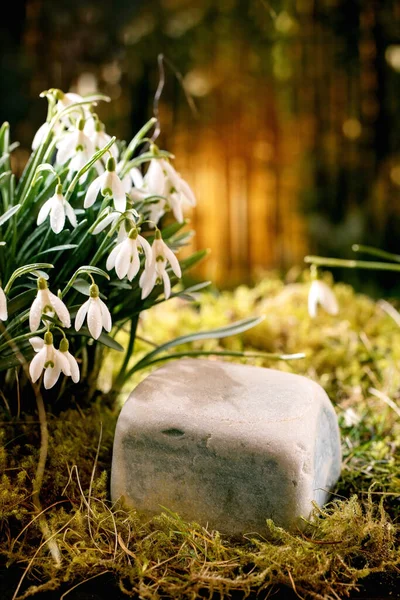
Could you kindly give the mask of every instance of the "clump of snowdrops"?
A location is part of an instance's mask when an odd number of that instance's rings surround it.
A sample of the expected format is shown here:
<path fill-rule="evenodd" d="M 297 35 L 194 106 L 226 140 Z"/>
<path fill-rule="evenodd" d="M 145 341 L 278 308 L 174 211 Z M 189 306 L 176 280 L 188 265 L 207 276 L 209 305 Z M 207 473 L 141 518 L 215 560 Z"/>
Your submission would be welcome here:
<path fill-rule="evenodd" d="M 173 293 L 172 289 L 181 279 L 183 273 L 206 254 L 200 251 L 179 262 L 177 254 L 193 232 L 185 230 L 184 205 L 195 205 L 194 192 L 174 168 L 172 154 L 158 148 L 150 136 L 157 120 L 151 118 L 128 144 L 110 136 L 96 113 L 97 102 L 110 100 L 101 94 L 85 97 L 51 88 L 41 95 L 49 100 L 47 120 L 37 131 L 32 144 L 32 154 L 18 182 L 12 170 L 9 124 L 4 122 L 0 132 L 0 387 L 5 397 L 12 398 L 17 386 L 36 382 L 48 389 L 88 379 L 100 369 L 103 345 L 124 351 L 114 338 L 122 327 L 130 332 L 124 360 L 114 385 L 116 390 L 122 386 L 133 350 L 138 319 L 141 312 L 170 297 L 200 290 L 206 283 Z M 255 323 L 250 319 L 234 327 L 232 333 Z M 149 361 L 141 359 L 141 368 L 147 366 L 154 354 L 153 349 Z M 231 331 L 224 330 L 220 335 L 228 335 Z"/>

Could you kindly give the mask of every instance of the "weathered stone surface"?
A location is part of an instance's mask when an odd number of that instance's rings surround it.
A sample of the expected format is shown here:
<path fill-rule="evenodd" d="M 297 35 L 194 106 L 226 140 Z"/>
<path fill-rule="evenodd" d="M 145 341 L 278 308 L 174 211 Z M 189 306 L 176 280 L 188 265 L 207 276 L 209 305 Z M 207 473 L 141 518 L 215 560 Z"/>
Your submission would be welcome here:
<path fill-rule="evenodd" d="M 307 378 L 275 370 L 215 361 L 185 359 L 167 365 L 154 372 L 135 389 L 123 407 L 116 428 L 112 468 L 111 489 L 113 501 L 122 497 L 127 504 L 149 515 L 162 512 L 162 506 L 179 513 L 183 517 L 229 534 L 238 534 L 255 531 L 265 532 L 265 518 L 272 518 L 276 524 L 290 528 L 298 524 L 300 517 L 309 517 L 313 499 L 321 506 L 327 499 L 329 490 L 339 477 L 341 460 L 339 432 L 336 415 L 328 397 L 320 386 Z"/>

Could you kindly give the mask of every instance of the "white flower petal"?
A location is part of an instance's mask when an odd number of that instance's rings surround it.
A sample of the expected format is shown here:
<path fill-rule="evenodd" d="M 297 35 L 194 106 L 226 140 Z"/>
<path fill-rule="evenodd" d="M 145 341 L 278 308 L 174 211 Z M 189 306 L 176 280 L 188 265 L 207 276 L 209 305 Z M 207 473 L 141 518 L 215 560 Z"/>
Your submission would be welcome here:
<path fill-rule="evenodd" d="M 49 291 L 49 298 L 51 305 L 64 327 L 68 328 L 71 327 L 71 320 L 70 315 L 68 309 L 62 300 L 56 295 Z"/>
<path fill-rule="evenodd" d="M 131 241 L 128 237 L 121 245 L 120 250 L 116 258 L 115 263 L 115 270 L 117 275 L 119 279 L 123 279 L 127 274 L 129 269 L 131 258 L 132 249 L 132 245 Z"/>
<path fill-rule="evenodd" d="M 91 298 L 90 306 L 89 306 L 87 319 L 88 327 L 90 333 L 94 339 L 98 339 L 100 337 L 102 329 L 102 318 L 101 307 L 99 302 L 99 298 Z"/>
<path fill-rule="evenodd" d="M 119 244 L 118 243 L 115 247 L 111 252 L 107 259 L 106 264 L 106 268 L 107 270 L 111 270 L 115 267 L 116 259 L 121 249 L 122 244 L 123 242 Z"/>
<path fill-rule="evenodd" d="M 33 348 L 35 352 L 39 352 L 44 346 L 44 339 L 41 338 L 37 336 L 33 336 L 35 337 L 29 338 L 29 341 Z"/>
<path fill-rule="evenodd" d="M 170 296 L 171 290 L 171 286 L 169 277 L 166 271 L 164 270 L 163 274 L 162 272 L 162 277 L 164 285 L 164 294 L 166 299 L 168 299 Z"/>
<path fill-rule="evenodd" d="M 77 133 L 76 131 L 72 133 L 66 133 L 62 139 L 57 145 L 58 151 L 56 157 L 56 162 L 59 164 L 63 164 L 73 157 L 76 151 L 77 141 Z"/>
<path fill-rule="evenodd" d="M 99 192 L 102 186 L 104 175 L 102 175 L 94 180 L 90 185 L 87 192 L 84 203 L 84 209 L 91 207 L 95 202 L 97 198 Z"/>
<path fill-rule="evenodd" d="M 60 365 L 57 361 L 53 367 L 48 366 L 45 370 L 44 379 L 44 385 L 45 389 L 51 389 L 57 382 L 59 378 L 61 371 Z"/>
<path fill-rule="evenodd" d="M 124 187 L 121 181 L 116 173 L 112 172 L 113 177 L 112 178 L 112 192 L 114 203 L 115 209 L 120 212 L 124 212 L 126 209 L 126 195 Z"/>
<path fill-rule="evenodd" d="M 47 349 L 44 345 L 43 347 L 34 357 L 31 362 L 29 367 L 29 371 L 32 381 L 35 382 L 38 380 L 43 370 L 47 355 Z"/>
<path fill-rule="evenodd" d="M 54 350 L 54 358 L 55 362 L 57 362 L 60 367 L 61 371 L 67 376 L 71 376 L 71 371 L 69 362 L 65 352 L 64 353 L 59 350 Z"/>
<path fill-rule="evenodd" d="M 7 320 L 8 316 L 7 307 L 7 300 L 4 292 L 2 288 L 0 286 L 0 321 L 4 321 Z"/>
<path fill-rule="evenodd" d="M 49 123 L 45 122 L 39 128 L 36 132 L 32 142 L 32 150 L 36 150 L 42 142 L 47 135 L 49 130 Z"/>
<path fill-rule="evenodd" d="M 74 356 L 68 351 L 65 353 L 67 360 L 68 360 L 71 374 L 72 382 L 77 383 L 80 379 L 80 372 L 78 364 Z"/>
<path fill-rule="evenodd" d="M 166 186 L 165 177 L 161 163 L 161 159 L 151 159 L 149 167 L 144 179 L 145 179 L 146 187 L 149 191 L 151 195 L 156 195 L 165 196 L 165 188 Z"/>
<path fill-rule="evenodd" d="M 49 214 L 52 208 L 54 200 L 54 195 L 53 197 L 46 201 L 41 208 L 39 212 L 37 220 L 37 224 L 38 226 L 42 224 L 45 221 Z"/>
<path fill-rule="evenodd" d="M 77 221 L 75 213 L 72 207 L 69 203 L 69 202 L 64 200 L 64 209 L 67 217 L 71 224 L 73 228 L 77 227 Z"/>
<path fill-rule="evenodd" d="M 54 201 L 53 200 L 53 205 L 50 214 L 50 224 L 52 229 L 55 234 L 59 234 L 63 230 L 65 223 L 65 212 L 63 202 L 63 200 L 56 197 Z"/>
<path fill-rule="evenodd" d="M 120 216 L 119 213 L 113 212 L 111 212 L 106 216 L 97 224 L 92 233 L 94 235 L 96 235 L 102 231 L 109 225 L 115 221 Z"/>
<path fill-rule="evenodd" d="M 139 244 L 143 250 L 145 254 L 146 260 L 146 264 L 150 263 L 152 259 L 152 251 L 151 247 L 149 243 L 143 236 L 139 235 L 138 235 L 137 239 Z"/>
<path fill-rule="evenodd" d="M 170 248 L 164 243 L 164 255 L 165 257 L 169 262 L 173 271 L 178 278 L 182 277 L 181 268 L 179 262 L 177 258 Z"/>
<path fill-rule="evenodd" d="M 142 287 L 142 291 L 141 298 L 144 299 L 150 294 L 153 289 L 155 285 L 156 279 L 156 273 L 154 269 L 150 268 L 144 270 L 140 279 L 139 282 L 140 287 Z"/>
<path fill-rule="evenodd" d="M 128 280 L 131 281 L 135 277 L 139 270 L 140 266 L 140 260 L 139 255 L 137 249 L 136 250 L 132 255 L 131 261 L 127 274 Z"/>
<path fill-rule="evenodd" d="M 196 199 L 194 194 L 187 182 L 182 179 L 180 179 L 180 191 L 187 201 L 191 206 L 195 206 L 196 204 Z"/>
<path fill-rule="evenodd" d="M 86 317 L 89 307 L 91 301 L 90 297 L 79 309 L 76 315 L 75 320 L 75 330 L 78 331 L 80 330 Z"/>
<path fill-rule="evenodd" d="M 42 313 L 42 305 L 43 307 L 41 295 L 38 293 L 36 297 L 31 306 L 29 317 L 29 327 L 32 332 L 36 331 L 39 327 Z"/>
<path fill-rule="evenodd" d="M 103 328 L 108 332 L 110 332 L 112 327 L 112 320 L 110 312 L 106 304 L 99 298 L 98 302 L 99 302 L 100 307 L 101 311 Z"/>
<path fill-rule="evenodd" d="M 129 174 L 135 188 L 142 189 L 144 185 L 144 179 L 142 174 L 140 170 L 136 167 L 135 167 L 130 170 Z"/>

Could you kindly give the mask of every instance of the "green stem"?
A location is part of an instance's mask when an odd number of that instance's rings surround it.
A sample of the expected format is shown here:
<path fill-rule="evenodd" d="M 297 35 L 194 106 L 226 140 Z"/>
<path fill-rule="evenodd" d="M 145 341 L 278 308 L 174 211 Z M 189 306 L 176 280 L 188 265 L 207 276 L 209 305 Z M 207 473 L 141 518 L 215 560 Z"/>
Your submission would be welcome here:
<path fill-rule="evenodd" d="M 354 252 L 361 252 L 375 256 L 383 258 L 397 262 L 400 262 L 400 255 L 395 254 L 378 249 L 373 247 L 355 244 L 351 247 Z"/>
<path fill-rule="evenodd" d="M 400 272 L 400 264 L 396 264 L 372 261 L 349 260 L 315 256 L 306 256 L 303 260 L 307 263 L 314 264 L 318 266 L 339 267 L 354 269 L 358 268 L 362 269 L 390 271 L 395 271 Z"/>
<path fill-rule="evenodd" d="M 121 387 L 125 381 L 129 375 L 130 371 L 126 376 L 126 370 L 130 360 L 133 351 L 138 323 L 139 317 L 139 313 L 138 315 L 133 316 L 131 320 L 130 335 L 128 345 L 125 353 L 124 360 L 118 375 L 115 381 L 115 385 L 117 389 Z"/>

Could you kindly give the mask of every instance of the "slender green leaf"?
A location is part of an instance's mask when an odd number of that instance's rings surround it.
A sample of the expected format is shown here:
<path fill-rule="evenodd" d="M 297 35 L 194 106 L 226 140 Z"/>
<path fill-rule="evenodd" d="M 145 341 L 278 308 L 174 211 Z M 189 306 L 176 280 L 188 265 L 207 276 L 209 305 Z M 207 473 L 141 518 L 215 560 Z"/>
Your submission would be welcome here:
<path fill-rule="evenodd" d="M 97 341 L 106 346 L 116 351 L 123 352 L 124 348 L 112 337 L 103 331 Z M 92 339 L 92 337 L 88 329 L 83 327 L 79 332 L 74 332 L 74 335 L 87 337 Z"/>
<path fill-rule="evenodd" d="M 65 244 L 63 245 L 62 245 L 51 247 L 38 253 L 37 256 L 38 256 L 49 253 L 50 252 L 55 252 L 68 250 L 77 248 L 79 246 L 76 244 Z"/>
<path fill-rule="evenodd" d="M 193 333 L 178 337 L 166 343 L 161 345 L 143 357 L 135 366 L 135 370 L 142 368 L 146 365 L 158 354 L 176 346 L 199 340 L 214 339 L 218 339 L 242 333 L 247 330 L 257 325 L 263 321 L 263 317 L 253 317 L 241 320 L 220 328 Z"/>
<path fill-rule="evenodd" d="M 13 206 L 2 215 L 0 217 L 0 226 L 1 226 L 10 219 L 13 215 L 17 213 L 21 206 L 22 205 L 18 204 L 14 206 Z"/>

